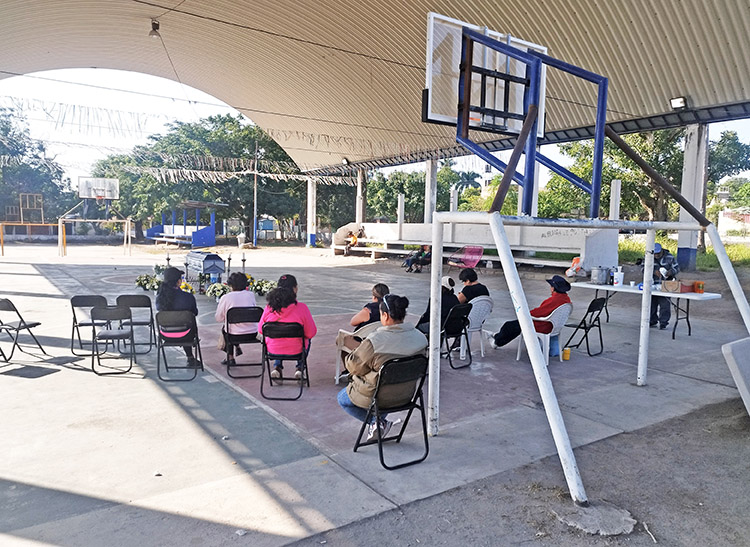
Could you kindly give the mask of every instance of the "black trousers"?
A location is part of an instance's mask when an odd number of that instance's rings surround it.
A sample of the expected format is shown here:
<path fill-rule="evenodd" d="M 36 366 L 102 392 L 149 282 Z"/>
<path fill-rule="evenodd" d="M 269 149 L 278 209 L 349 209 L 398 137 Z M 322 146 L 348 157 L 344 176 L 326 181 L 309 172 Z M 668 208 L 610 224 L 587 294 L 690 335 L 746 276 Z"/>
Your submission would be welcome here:
<path fill-rule="evenodd" d="M 651 308 L 650 325 L 653 326 L 657 324 L 657 322 L 662 326 L 666 326 L 671 317 L 671 303 L 670 298 L 663 296 L 651 296 Z"/>
<path fill-rule="evenodd" d="M 518 320 L 512 320 L 504 323 L 498 333 L 494 334 L 494 341 L 497 346 L 503 346 L 519 336 L 522 331 Z"/>

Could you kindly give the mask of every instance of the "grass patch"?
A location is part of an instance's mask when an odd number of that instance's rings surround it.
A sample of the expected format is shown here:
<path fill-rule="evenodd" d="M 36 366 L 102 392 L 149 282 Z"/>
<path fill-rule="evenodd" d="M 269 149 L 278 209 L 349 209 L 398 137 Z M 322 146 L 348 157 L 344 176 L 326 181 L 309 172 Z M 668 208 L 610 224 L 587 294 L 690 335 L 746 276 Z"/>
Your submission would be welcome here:
<path fill-rule="evenodd" d="M 626 239 L 619 242 L 619 264 L 635 264 L 636 260 L 644 257 L 645 249 L 645 243 L 641 241 Z M 750 247 L 742 244 L 727 244 L 725 247 L 727 254 L 734 267 L 750 267 Z M 696 269 L 699 271 L 711 271 L 720 269 L 719 263 L 713 248 L 709 247 L 705 253 L 699 252 L 696 258 Z M 677 242 L 673 240 L 664 238 L 657 238 L 657 242 L 676 256 L 677 252 Z"/>

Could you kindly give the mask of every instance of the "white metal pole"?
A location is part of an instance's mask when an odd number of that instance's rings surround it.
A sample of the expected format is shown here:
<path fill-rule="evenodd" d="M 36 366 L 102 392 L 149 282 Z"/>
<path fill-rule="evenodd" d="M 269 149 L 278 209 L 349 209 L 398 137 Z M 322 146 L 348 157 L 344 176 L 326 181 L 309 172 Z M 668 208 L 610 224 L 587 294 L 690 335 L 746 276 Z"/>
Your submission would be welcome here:
<path fill-rule="evenodd" d="M 439 420 L 440 359 L 441 305 L 441 287 L 443 244 L 443 223 L 433 219 L 432 232 L 431 279 L 430 302 L 429 344 L 428 413 L 428 434 L 434 436 L 438 434 Z"/>
<path fill-rule="evenodd" d="M 257 227 L 258 223 L 257 218 L 257 184 L 258 162 L 258 143 L 257 138 L 255 143 L 254 162 L 254 178 L 253 201 L 253 223 L 252 240 L 253 248 L 257 248 Z"/>
<path fill-rule="evenodd" d="M 637 374 L 637 385 L 642 386 L 646 385 L 647 379 L 648 357 L 648 353 L 650 329 L 651 298 L 653 279 L 654 252 L 655 236 L 655 230 L 650 228 L 647 233 L 645 252 L 643 279 L 643 293 L 642 297 L 638 361 Z"/>
<path fill-rule="evenodd" d="M 746 328 L 750 334 L 750 307 L 736 274 L 715 226 L 712 223 L 705 227 L 714 249 L 714 251 L 721 266 L 733 296 L 737 305 Z"/>
<path fill-rule="evenodd" d="M 541 348 L 532 320 L 521 282 L 499 213 L 490 213 L 489 223 L 500 259 L 511 299 L 520 325 L 544 407 L 571 496 L 576 503 L 587 504 L 587 498 L 562 416 Z"/>

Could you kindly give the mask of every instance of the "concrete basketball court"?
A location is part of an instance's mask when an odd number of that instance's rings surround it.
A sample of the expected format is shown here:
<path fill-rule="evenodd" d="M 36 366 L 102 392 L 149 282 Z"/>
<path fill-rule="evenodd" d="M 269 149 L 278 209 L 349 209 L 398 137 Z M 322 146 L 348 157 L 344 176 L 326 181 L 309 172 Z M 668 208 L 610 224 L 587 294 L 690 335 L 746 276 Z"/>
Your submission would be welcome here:
<path fill-rule="evenodd" d="M 130 257 L 116 247 L 71 246 L 66 258 L 58 258 L 55 246 L 8 244 L 0 261 L 0 296 L 12 299 L 26 319 L 43 322 L 35 331 L 52 358 L 15 353 L 12 363 L 0 367 L 0 436 L 3 440 L 0 542 L 4 544 L 109 545 L 222 545 L 233 540 L 248 545 L 285 545 L 539 460 L 556 452 L 527 356 L 516 362 L 516 344 L 481 355 L 476 342 L 472 367 L 457 371 L 441 364 L 440 434 L 430 439 L 430 455 L 423 463 L 393 472 L 380 467 L 375 446 L 351 452 L 359 425 L 336 404 L 334 338 L 368 299 L 373 283 L 385 282 L 393 293 L 409 296 L 412 322 L 426 309 L 430 275 L 405 274 L 397 262 L 330 256 L 328 249 L 247 250 L 247 271 L 257 277 L 275 279 L 283 273 L 294 273 L 300 282 L 298 298 L 310 307 L 319 329 L 310 356 L 311 388 L 296 402 L 262 400 L 257 379 L 233 380 L 226 376 L 215 342 L 221 327 L 214 322 L 215 300 L 197 295 L 205 371 L 192 383 L 166 383 L 156 380 L 155 352 L 139 357 L 131 375 L 95 377 L 88 359 L 75 361 L 70 357 L 71 295 L 102 294 L 112 303 L 118 294 L 139 293 L 132 281 L 164 260 L 164 248 L 136 247 Z M 722 301 L 695 303 L 691 306 L 692 337 L 681 323 L 674 341 L 670 331 L 651 331 L 648 386 L 636 387 L 639 299 L 616 296 L 610 304 L 610 321 L 603 324 L 605 352 L 593 358 L 576 349 L 567 363 L 552 359 L 549 369 L 573 447 L 579 447 L 680 416 L 710 404 L 739 397 L 721 353 L 721 344 L 747 336 L 735 307 L 718 274 L 705 290 L 724 293 Z M 496 302 L 486 328 L 493 331 L 513 315 L 502 271 L 479 274 Z M 559 272 L 535 268 L 521 273 L 528 300 L 533 308 L 550 292 L 543 279 Z M 419 448 L 419 422 L 413 421 L 401 446 L 388 446 L 396 459 Z M 582 315 L 593 293 L 573 288 L 574 320 Z M 234 271 L 239 264 L 237 249 L 225 248 L 222 257 L 232 251 Z M 172 264 L 183 262 L 172 248 Z"/>

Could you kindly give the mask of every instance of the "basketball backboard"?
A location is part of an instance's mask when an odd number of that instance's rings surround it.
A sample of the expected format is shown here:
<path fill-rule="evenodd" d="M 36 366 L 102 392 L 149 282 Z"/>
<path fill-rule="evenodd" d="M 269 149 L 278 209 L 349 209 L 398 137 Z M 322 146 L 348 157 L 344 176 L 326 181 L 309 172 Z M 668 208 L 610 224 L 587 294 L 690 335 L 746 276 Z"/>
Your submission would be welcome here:
<path fill-rule="evenodd" d="M 458 84 L 462 42 L 462 27 L 467 27 L 491 38 L 524 51 L 547 53 L 546 47 L 519 39 L 505 34 L 430 12 L 428 17 L 426 61 L 426 81 L 423 99 L 423 121 L 451 125 L 457 125 Z M 476 43 L 473 54 L 473 65 L 506 75 L 507 79 L 488 77 L 473 73 L 471 105 L 478 105 L 484 93 L 484 104 L 494 110 L 509 113 L 509 117 L 471 112 L 470 127 L 501 133 L 518 134 L 523 124 L 525 84 L 519 82 L 526 79 L 526 64 Z M 544 137 L 545 70 L 543 66 L 540 90 L 540 101 L 538 115 L 538 137 Z"/>
<path fill-rule="evenodd" d="M 119 180 L 112 178 L 79 177 L 78 184 L 78 190 L 79 198 L 84 199 L 94 199 L 119 200 Z"/>

